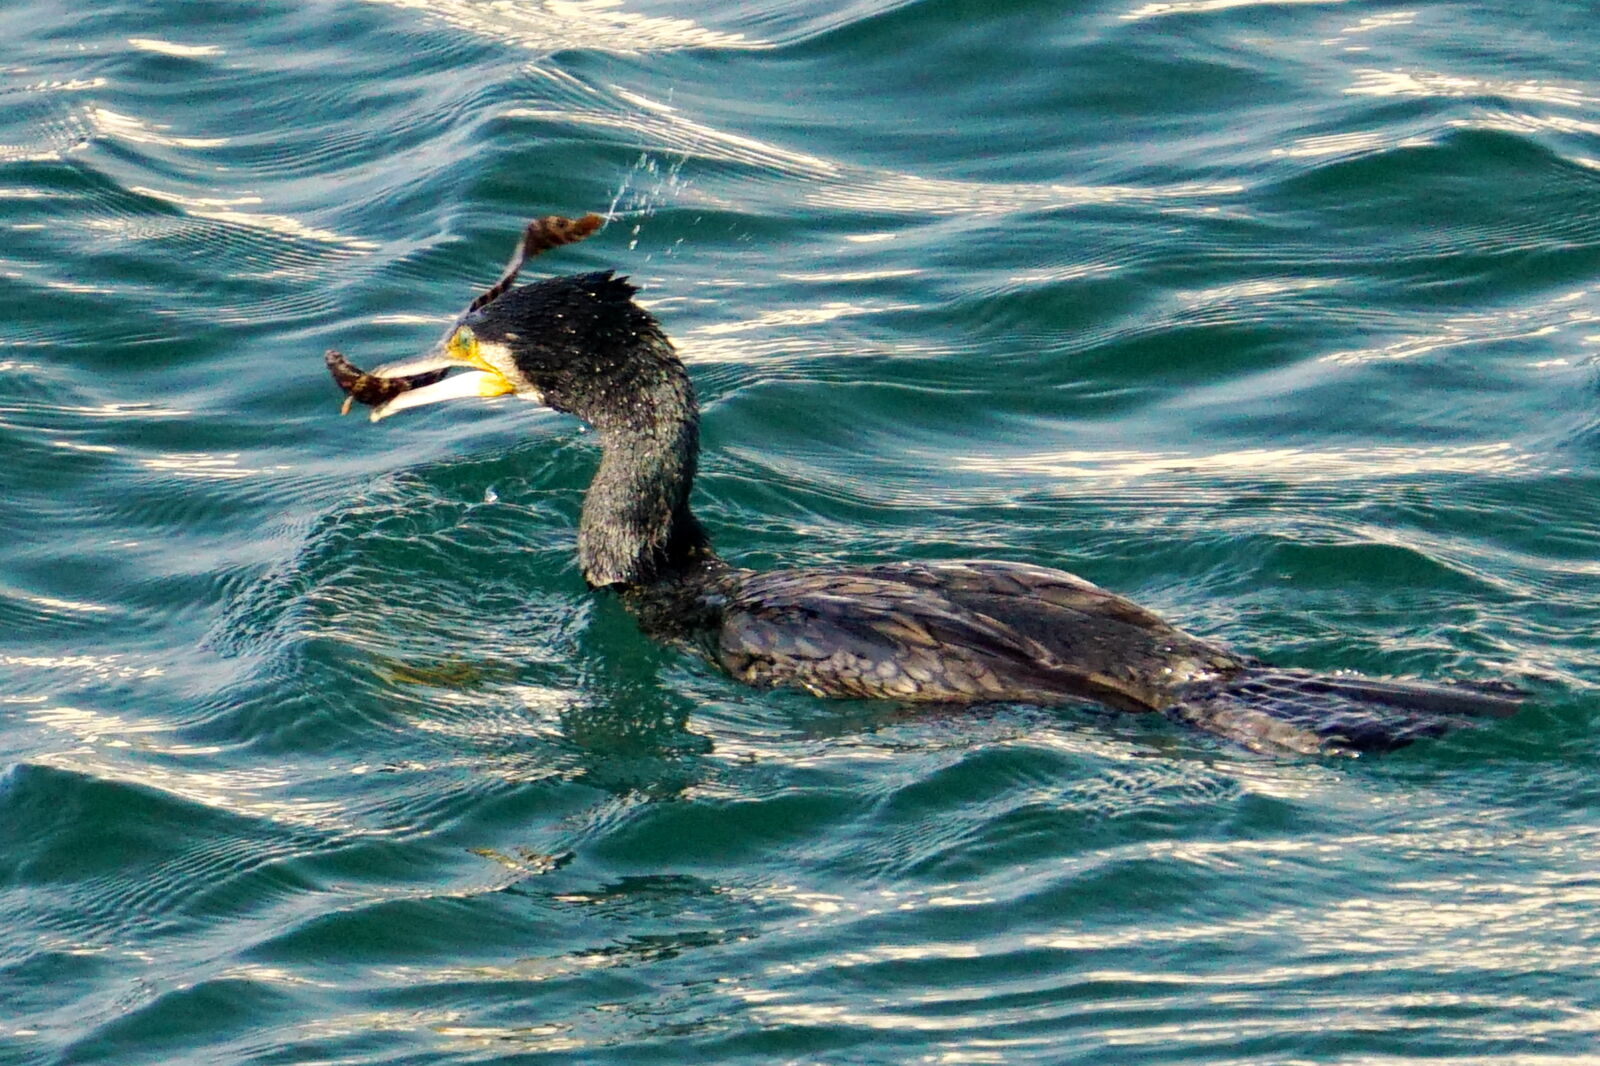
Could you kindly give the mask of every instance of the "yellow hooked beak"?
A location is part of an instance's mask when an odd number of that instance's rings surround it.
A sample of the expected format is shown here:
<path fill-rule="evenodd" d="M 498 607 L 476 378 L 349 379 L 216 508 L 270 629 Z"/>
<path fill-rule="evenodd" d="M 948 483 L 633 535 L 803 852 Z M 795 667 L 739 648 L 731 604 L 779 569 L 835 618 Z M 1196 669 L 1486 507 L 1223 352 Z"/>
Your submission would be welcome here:
<path fill-rule="evenodd" d="M 403 378 L 451 367 L 470 367 L 471 372 L 452 375 L 432 384 L 410 389 L 373 408 L 369 417 L 375 422 L 405 409 L 452 399 L 473 397 L 488 398 L 515 393 L 517 387 L 484 358 L 477 337 L 471 328 L 463 325 L 454 329 L 445 341 L 421 358 L 379 367 L 371 374 L 384 378 Z"/>
<path fill-rule="evenodd" d="M 471 327 L 461 326 L 453 332 L 446 344 L 446 350 L 453 361 L 482 371 L 486 376 L 477 381 L 478 395 L 482 397 L 494 397 L 515 392 L 515 386 L 497 369 L 488 363 L 482 355 L 477 337 Z"/>

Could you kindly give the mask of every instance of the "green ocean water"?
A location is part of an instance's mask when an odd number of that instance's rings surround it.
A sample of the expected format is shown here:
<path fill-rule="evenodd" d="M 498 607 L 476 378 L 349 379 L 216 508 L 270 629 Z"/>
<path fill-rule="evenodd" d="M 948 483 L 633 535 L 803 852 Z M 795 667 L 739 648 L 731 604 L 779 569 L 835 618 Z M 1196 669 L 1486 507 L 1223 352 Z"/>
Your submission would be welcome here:
<path fill-rule="evenodd" d="M 1208 0 L 982 4 L 952 0 L 668 4 L 665 0 L 326 0 L 259 3 L 9 0 L 0 6 L 0 869 L 0 1063 L 1600 1063 L 1600 699 L 1600 93 L 1594 4 Z M 706 413 L 697 509 L 726 558 L 753 566 L 979 556 L 1056 564 L 1147 605 L 1187 629 L 1281 664 L 1386 676 L 1511 679 L 1532 693 L 1522 715 L 1373 760 L 1265 758 L 1165 721 L 1071 707 L 925 712 L 747 689 L 643 638 L 619 606 L 585 592 L 572 553 L 577 512 L 598 452 L 582 426 L 515 400 L 436 406 L 381 423 L 341 417 L 320 354 L 335 345 L 365 366 L 421 351 L 498 270 L 527 217 L 609 211 L 603 234 L 535 262 L 531 274 L 613 268 L 632 277 L 690 365 Z"/>

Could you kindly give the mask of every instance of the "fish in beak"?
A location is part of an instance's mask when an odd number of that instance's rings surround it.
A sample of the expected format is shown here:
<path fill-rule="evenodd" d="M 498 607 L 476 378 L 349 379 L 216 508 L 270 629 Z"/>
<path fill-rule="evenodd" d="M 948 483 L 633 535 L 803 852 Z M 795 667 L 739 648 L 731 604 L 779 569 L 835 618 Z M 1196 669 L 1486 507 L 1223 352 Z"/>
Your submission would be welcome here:
<path fill-rule="evenodd" d="M 406 409 L 458 398 L 502 396 L 514 392 L 516 388 L 502 373 L 484 361 L 469 327 L 454 327 L 449 338 L 422 357 L 381 366 L 369 372 L 358 369 L 338 350 L 328 349 L 324 360 L 337 385 L 347 394 L 340 414 L 347 413 L 355 401 L 370 406 L 369 420 L 376 422 Z M 465 372 L 450 374 L 455 368 L 467 368 Z"/>
<path fill-rule="evenodd" d="M 338 351 L 330 348 L 325 354 L 325 362 L 336 384 L 346 395 L 340 414 L 348 413 L 355 401 L 371 407 L 370 420 L 376 422 L 405 409 L 456 398 L 501 396 L 518 391 L 516 385 L 483 357 L 469 323 L 472 315 L 504 294 L 514 283 L 525 260 L 547 250 L 584 239 L 601 228 L 605 221 L 600 215 L 588 214 L 574 220 L 555 215 L 533 220 L 527 226 L 501 277 L 468 306 L 444 340 L 420 358 L 387 364 L 369 372 L 360 370 Z M 456 368 L 465 368 L 465 372 L 450 374 Z"/>

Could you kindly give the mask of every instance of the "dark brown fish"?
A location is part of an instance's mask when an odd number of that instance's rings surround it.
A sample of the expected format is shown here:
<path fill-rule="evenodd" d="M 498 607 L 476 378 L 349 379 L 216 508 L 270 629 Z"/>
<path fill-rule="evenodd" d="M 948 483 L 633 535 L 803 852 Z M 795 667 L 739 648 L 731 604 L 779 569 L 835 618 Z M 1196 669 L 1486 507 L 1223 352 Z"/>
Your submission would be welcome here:
<path fill-rule="evenodd" d="M 467 314 L 477 311 L 497 298 L 511 287 L 525 261 L 551 249 L 579 241 L 599 230 L 604 225 L 604 217 L 590 212 L 576 220 L 553 215 L 530 221 L 525 228 L 522 240 L 516 249 L 500 279 L 468 305 Z"/>
<path fill-rule="evenodd" d="M 325 351 L 325 362 L 335 382 L 346 395 L 340 411 L 341 415 L 348 413 L 354 401 L 373 407 L 385 403 L 404 392 L 438 382 L 449 373 L 449 367 L 405 377 L 379 377 L 361 370 L 355 366 L 341 353 L 333 348 Z"/>
<path fill-rule="evenodd" d="M 542 252 L 579 241 L 596 232 L 604 225 L 605 219 L 598 214 L 590 213 L 575 219 L 553 215 L 532 220 L 526 225 L 522 238 L 499 279 L 471 302 L 452 328 L 451 333 L 470 315 L 496 300 L 512 287 L 524 262 Z M 335 349 L 325 351 L 325 362 L 335 382 L 346 395 L 340 414 L 349 413 L 354 401 L 376 408 L 406 392 L 439 382 L 449 373 L 449 367 L 403 376 L 382 376 L 361 370 Z"/>

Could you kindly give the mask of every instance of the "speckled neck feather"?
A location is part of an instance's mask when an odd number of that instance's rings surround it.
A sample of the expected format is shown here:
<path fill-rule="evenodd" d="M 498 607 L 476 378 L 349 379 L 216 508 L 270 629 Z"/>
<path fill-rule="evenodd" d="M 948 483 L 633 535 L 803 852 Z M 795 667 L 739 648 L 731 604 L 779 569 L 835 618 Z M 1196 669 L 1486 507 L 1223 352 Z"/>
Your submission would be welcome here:
<path fill-rule="evenodd" d="M 698 454 L 698 411 L 692 386 L 681 364 L 673 359 L 636 367 L 639 373 L 610 395 L 604 412 L 585 412 L 601 437 L 602 461 L 585 497 L 578 536 L 579 564 L 590 587 L 637 586 L 652 583 L 711 551 L 707 537 L 688 507 Z"/>

